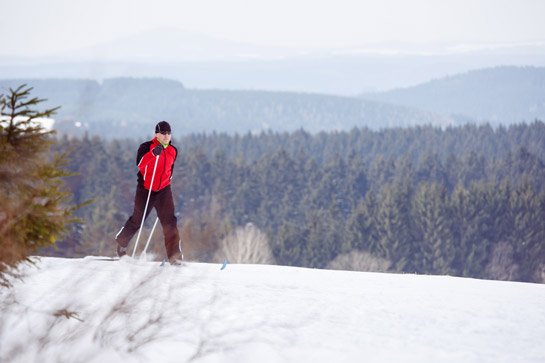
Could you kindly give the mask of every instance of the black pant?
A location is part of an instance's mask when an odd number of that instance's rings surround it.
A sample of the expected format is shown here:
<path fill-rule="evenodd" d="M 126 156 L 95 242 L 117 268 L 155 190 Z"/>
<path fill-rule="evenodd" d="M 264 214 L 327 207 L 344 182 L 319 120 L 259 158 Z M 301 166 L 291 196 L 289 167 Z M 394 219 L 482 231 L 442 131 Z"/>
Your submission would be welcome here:
<path fill-rule="evenodd" d="M 180 239 L 177 227 L 177 221 L 170 185 L 158 191 L 152 191 L 151 194 L 145 218 L 147 218 L 152 209 L 155 208 L 163 229 L 166 250 L 168 258 L 177 258 L 180 254 L 180 250 L 179 243 Z M 126 222 L 124 226 L 116 237 L 117 243 L 123 247 L 127 247 L 131 239 L 138 231 L 140 227 L 149 191 L 139 184 L 136 190 L 134 208 L 132 215 Z"/>

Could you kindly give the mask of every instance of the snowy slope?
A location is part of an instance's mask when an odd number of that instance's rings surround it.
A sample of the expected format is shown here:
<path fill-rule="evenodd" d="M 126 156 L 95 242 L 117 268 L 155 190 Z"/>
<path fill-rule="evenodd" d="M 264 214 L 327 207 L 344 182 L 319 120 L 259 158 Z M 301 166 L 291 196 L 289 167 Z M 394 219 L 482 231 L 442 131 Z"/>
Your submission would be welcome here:
<path fill-rule="evenodd" d="M 191 263 L 181 267 L 159 266 L 157 262 L 133 261 L 127 258 L 117 262 L 101 261 L 90 257 L 83 259 L 42 258 L 35 267 L 25 267 L 26 278 L 9 290 L 0 290 L 0 362 L 344 362 L 545 362 L 545 285 L 490 281 L 445 277 L 347 272 L 258 265 L 229 265 L 221 272 L 221 264 Z"/>

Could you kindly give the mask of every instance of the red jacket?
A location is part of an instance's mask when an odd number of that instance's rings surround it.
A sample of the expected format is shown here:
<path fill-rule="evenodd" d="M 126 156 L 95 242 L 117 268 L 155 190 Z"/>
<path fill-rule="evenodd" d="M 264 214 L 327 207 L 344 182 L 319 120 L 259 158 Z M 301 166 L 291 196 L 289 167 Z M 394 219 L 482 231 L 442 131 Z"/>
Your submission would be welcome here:
<path fill-rule="evenodd" d="M 141 144 L 138 150 L 136 162 L 139 169 L 138 176 L 138 183 L 149 190 L 151 183 L 156 160 L 157 157 L 152 153 L 153 148 L 160 144 L 156 137 L 152 140 Z M 174 167 L 174 163 L 177 157 L 177 149 L 170 144 L 158 157 L 156 170 L 153 179 L 153 185 L 152 190 L 157 191 L 162 189 L 169 185 L 172 177 Z"/>

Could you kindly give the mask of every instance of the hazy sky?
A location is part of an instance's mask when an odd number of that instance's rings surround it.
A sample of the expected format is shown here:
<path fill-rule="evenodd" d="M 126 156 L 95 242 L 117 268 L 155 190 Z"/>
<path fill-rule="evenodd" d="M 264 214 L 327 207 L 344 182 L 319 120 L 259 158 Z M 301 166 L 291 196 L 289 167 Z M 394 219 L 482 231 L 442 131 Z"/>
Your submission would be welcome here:
<path fill-rule="evenodd" d="M 173 27 L 234 40 L 268 45 L 333 47 L 380 44 L 386 42 L 409 44 L 438 42 L 459 43 L 500 43 L 545 42 L 545 1 L 534 0 L 328 0 L 118 0 L 0 0 L 2 44 L 0 55 L 39 55 L 96 44 L 159 27 Z"/>

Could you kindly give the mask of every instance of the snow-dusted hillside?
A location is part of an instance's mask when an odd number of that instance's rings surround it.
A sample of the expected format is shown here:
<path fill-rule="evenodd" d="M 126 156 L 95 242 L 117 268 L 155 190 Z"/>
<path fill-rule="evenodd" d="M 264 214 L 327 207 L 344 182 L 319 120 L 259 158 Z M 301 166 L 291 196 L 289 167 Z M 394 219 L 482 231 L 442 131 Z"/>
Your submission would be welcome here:
<path fill-rule="evenodd" d="M 229 265 L 221 272 L 219 264 L 191 263 L 181 267 L 159 266 L 157 262 L 122 260 L 118 262 L 101 261 L 91 257 L 83 259 L 42 258 L 35 267 L 25 267 L 26 276 L 23 282 L 16 281 L 12 290 L 0 290 L 0 362 L 368 362 L 545 362 L 545 285 L 490 281 L 445 277 L 346 272 L 257 265 Z"/>

